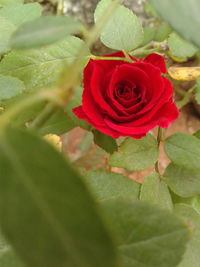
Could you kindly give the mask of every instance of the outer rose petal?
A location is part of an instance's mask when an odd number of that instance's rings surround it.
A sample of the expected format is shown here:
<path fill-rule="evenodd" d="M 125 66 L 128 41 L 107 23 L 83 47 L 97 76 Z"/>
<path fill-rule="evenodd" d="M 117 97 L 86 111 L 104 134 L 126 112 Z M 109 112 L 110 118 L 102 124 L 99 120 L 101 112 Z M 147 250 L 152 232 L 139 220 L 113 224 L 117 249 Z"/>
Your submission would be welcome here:
<path fill-rule="evenodd" d="M 84 119 L 85 120 L 90 124 L 94 126 L 94 128 L 95 128 L 104 133 L 111 136 L 116 139 L 120 137 L 122 135 L 116 131 L 115 131 L 111 129 L 109 129 L 105 124 L 105 127 L 101 126 L 95 125 L 95 122 L 93 122 L 89 119 L 85 113 L 82 108 L 82 106 L 78 106 L 78 107 L 72 109 L 73 113 L 80 119 Z"/>
<path fill-rule="evenodd" d="M 144 62 L 147 62 L 159 68 L 162 73 L 166 73 L 167 72 L 166 67 L 166 65 L 163 57 L 155 53 L 153 53 L 149 55 L 144 59 Z"/>

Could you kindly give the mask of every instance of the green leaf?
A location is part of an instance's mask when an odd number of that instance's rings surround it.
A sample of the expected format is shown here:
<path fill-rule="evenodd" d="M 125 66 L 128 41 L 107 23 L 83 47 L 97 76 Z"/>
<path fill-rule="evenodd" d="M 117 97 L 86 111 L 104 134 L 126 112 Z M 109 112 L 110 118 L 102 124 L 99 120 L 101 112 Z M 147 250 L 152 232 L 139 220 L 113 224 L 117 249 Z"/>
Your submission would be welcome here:
<path fill-rule="evenodd" d="M 12 34 L 15 30 L 15 26 L 9 21 L 3 17 L 0 16 L 0 55 L 1 55 L 9 51 L 10 49 L 10 39 Z"/>
<path fill-rule="evenodd" d="M 159 15 L 171 25 L 180 35 L 186 39 L 186 40 L 191 41 L 199 47 L 200 47 L 200 35 L 198 34 L 200 26 L 199 16 L 200 10 L 200 1 L 198 0 L 187 1 L 179 0 L 149 0 L 150 4 L 155 8 Z"/>
<path fill-rule="evenodd" d="M 177 133 L 165 139 L 165 151 L 168 156 L 174 163 L 187 168 L 195 168 L 199 169 L 200 167 L 200 141 L 197 137 L 184 133 Z"/>
<path fill-rule="evenodd" d="M 85 178 L 88 185 L 91 190 L 98 201 L 105 201 L 113 199 L 133 200 L 137 200 L 139 196 L 140 184 L 132 180 L 131 179 L 120 174 L 113 173 L 105 171 L 99 171 L 94 171 L 88 172 L 88 173 Z"/>
<path fill-rule="evenodd" d="M 5 240 L 0 233 L 0 266 L 3 267 L 25 267 L 19 260 L 14 253 L 11 247 Z"/>
<path fill-rule="evenodd" d="M 41 129 L 39 129 L 38 133 L 42 135 L 50 134 L 55 134 L 60 135 L 65 133 L 69 131 L 75 127 L 75 125 L 73 121 L 71 119 L 63 110 L 59 109 L 58 111 L 54 113 L 48 121 L 43 125 Z"/>
<path fill-rule="evenodd" d="M 127 8 L 119 5 L 110 17 L 109 21 L 103 29 L 100 37 L 103 44 L 112 49 L 130 51 L 137 47 L 142 43 L 143 39 L 143 31 L 141 23 L 139 19 L 132 11 Z M 101 0 L 97 6 L 94 16 L 95 18 L 95 22 L 97 22 L 101 19 L 102 15 L 108 7 L 112 0 Z"/>
<path fill-rule="evenodd" d="M 154 39 L 155 33 L 155 28 L 153 27 L 147 26 L 145 27 L 144 28 L 144 38 L 142 43 L 141 46 L 143 46 L 147 44 Z"/>
<path fill-rule="evenodd" d="M 170 163 L 166 169 L 164 175 L 165 178 L 167 183 L 173 192 L 182 197 L 191 197 L 200 194 L 200 169 L 190 169 L 180 166 L 177 165 L 173 163 Z"/>
<path fill-rule="evenodd" d="M 169 26 L 170 25 L 164 22 L 163 22 L 160 24 L 159 25 L 156 31 L 154 39 L 155 41 L 162 42 L 166 39 L 167 39 L 169 35 L 172 31 L 171 27 Z"/>
<path fill-rule="evenodd" d="M 22 49 L 33 48 L 48 45 L 55 42 L 65 38 L 70 34 L 74 34 L 80 32 L 81 25 L 79 22 L 72 18 L 64 16 L 44 16 L 25 23 L 21 25 L 13 35 L 11 41 L 12 48 Z"/>
<path fill-rule="evenodd" d="M 187 246 L 187 249 L 181 262 L 178 266 L 179 267 L 199 267 L 200 257 L 200 252 L 199 254 L 200 248 L 200 215 L 191 207 L 187 205 L 183 204 L 177 204 L 176 206 L 175 204 L 175 208 L 174 212 L 181 217 L 186 220 L 187 224 L 192 228 L 192 237 Z"/>
<path fill-rule="evenodd" d="M 10 5 L 22 4 L 24 1 L 22 0 L 0 0 L 0 7 L 2 7 Z"/>
<path fill-rule="evenodd" d="M 160 179 L 158 174 L 156 173 L 152 173 L 148 175 L 143 182 L 141 188 L 140 196 L 140 200 L 143 200 L 151 204 L 153 204 L 157 205 L 161 208 L 171 210 L 173 209 L 173 205 L 169 191 L 167 186 L 165 182 L 161 180 Z"/>
<path fill-rule="evenodd" d="M 0 150 L 0 170 L 1 174 L 0 187 L 0 223 L 3 233 L 27 267 L 42 267 L 46 266 L 50 267 L 83 266 L 91 267 L 98 266 L 112 267 L 117 266 L 115 250 L 113 244 L 95 205 L 95 204 L 81 178 L 72 168 L 62 155 L 46 142 L 30 133 L 16 129 L 7 129 L 4 135 L 1 135 Z"/>
<path fill-rule="evenodd" d="M 199 49 L 192 44 L 182 38 L 177 34 L 175 33 L 171 33 L 168 39 L 168 44 L 170 51 L 171 52 L 173 56 L 180 58 L 189 58 L 195 55 L 195 54 L 198 50 Z"/>
<path fill-rule="evenodd" d="M 200 79 L 199 77 L 196 81 L 195 94 L 195 99 L 198 104 L 200 104 Z"/>
<path fill-rule="evenodd" d="M 61 74 L 64 66 L 73 62 L 78 55 L 82 45 L 83 45 L 83 41 L 76 37 L 70 36 L 64 40 L 43 48 L 37 49 L 26 50 L 18 51 L 13 51 L 6 56 L 4 58 L 0 64 L 0 74 L 6 75 L 13 76 L 18 78 L 24 82 L 27 90 L 31 90 L 43 88 L 53 85 L 57 81 Z"/>
<path fill-rule="evenodd" d="M 25 5 L 21 4 L 10 5 L 3 7 L 5 8 L 0 9 L 0 16 L 1 16 L 13 23 L 14 25 L 18 26 L 25 22 L 36 19 L 37 17 L 41 16 L 42 9 L 40 5 L 37 3 L 30 3 Z"/>
<path fill-rule="evenodd" d="M 136 202 L 128 201 L 114 201 L 103 202 L 102 205 L 106 213 L 108 222 L 113 233 L 116 238 L 117 245 L 122 258 L 122 267 L 175 267 L 180 261 L 185 251 L 185 247 L 189 236 L 188 229 L 179 218 L 166 210 L 161 210 L 154 206 L 140 201 Z"/>
<path fill-rule="evenodd" d="M 107 152 L 111 154 L 115 151 L 116 151 L 118 147 L 116 141 L 112 137 L 98 131 L 99 130 L 94 129 L 92 130 L 94 137 L 94 143 L 99 146 Z"/>
<path fill-rule="evenodd" d="M 144 170 L 152 166 L 156 161 L 158 157 L 157 143 L 155 138 L 150 134 L 147 134 L 147 136 L 140 139 L 139 140 L 131 138 L 127 138 L 120 146 L 117 152 L 113 152 L 115 153 L 110 157 L 109 164 L 112 166 L 121 167 L 126 169 L 130 171 L 140 170 Z"/>
<path fill-rule="evenodd" d="M 4 100 L 9 99 L 22 93 L 25 89 L 24 83 L 20 80 L 16 78 L 9 76 L 0 75 L 0 100 Z"/>

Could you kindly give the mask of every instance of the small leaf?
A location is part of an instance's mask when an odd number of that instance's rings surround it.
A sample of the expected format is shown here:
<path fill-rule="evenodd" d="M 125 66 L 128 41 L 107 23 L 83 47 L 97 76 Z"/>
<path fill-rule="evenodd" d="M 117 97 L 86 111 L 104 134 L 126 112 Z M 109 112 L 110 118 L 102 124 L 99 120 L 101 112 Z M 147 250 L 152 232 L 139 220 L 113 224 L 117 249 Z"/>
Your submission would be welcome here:
<path fill-rule="evenodd" d="M 153 27 L 147 26 L 145 27 L 144 28 L 144 38 L 142 43 L 141 46 L 143 46 L 147 44 L 154 39 L 155 33 L 155 28 Z"/>
<path fill-rule="evenodd" d="M 12 34 L 15 30 L 15 26 L 9 21 L 3 17 L 0 16 L 0 55 L 1 55 L 9 51 L 10 49 L 10 39 Z"/>
<path fill-rule="evenodd" d="M 171 33 L 168 39 L 168 43 L 170 51 L 171 52 L 173 56 L 180 58 L 189 58 L 195 55 L 195 54 L 198 50 L 199 49 L 192 44 L 182 38 L 177 34 L 175 33 Z"/>
<path fill-rule="evenodd" d="M 173 163 L 170 163 L 166 169 L 164 175 L 165 178 L 167 183 L 173 192 L 175 192 L 178 196 L 185 197 L 191 197 L 200 194 L 200 169 L 190 169 L 180 166 L 177 165 Z"/>
<path fill-rule="evenodd" d="M 198 33 L 200 25 L 199 17 L 200 9 L 200 1 L 198 0 L 187 1 L 179 0 L 173 1 L 175 0 L 149 0 L 149 1 L 161 17 L 162 18 L 166 21 L 183 37 L 187 40 L 192 42 L 195 44 L 199 47 L 200 47 L 200 35 L 196 33 Z"/>
<path fill-rule="evenodd" d="M 139 140 L 131 138 L 127 138 L 120 146 L 117 152 L 113 152 L 115 153 L 110 157 L 109 164 L 112 166 L 121 167 L 126 169 L 130 171 L 139 170 L 144 170 L 152 166 L 156 161 L 158 156 L 157 145 L 156 139 L 150 134 L 147 134 L 147 136 L 140 139 Z"/>
<path fill-rule="evenodd" d="M 132 11 L 127 8 L 119 5 L 110 17 L 109 21 L 103 29 L 100 37 L 103 44 L 112 49 L 130 51 L 132 50 L 141 44 L 143 40 L 143 31 L 141 23 L 139 19 Z M 95 18 L 95 22 L 97 22 L 101 19 L 102 15 L 108 7 L 112 0 L 101 0 L 97 6 L 94 16 Z"/>
<path fill-rule="evenodd" d="M 113 173 L 104 171 L 92 171 L 87 174 L 85 178 L 88 185 L 91 190 L 98 201 L 105 201 L 113 199 L 135 200 L 137 200 L 139 195 L 140 185 L 140 184 L 120 174 Z"/>
<path fill-rule="evenodd" d="M 175 208 L 174 212 L 185 220 L 192 230 L 192 237 L 187 246 L 187 249 L 182 260 L 178 266 L 179 267 L 199 267 L 200 257 L 200 252 L 199 254 L 200 248 L 200 215 L 190 206 L 183 204 L 178 204 L 174 206 L 176 207 Z"/>
<path fill-rule="evenodd" d="M 22 24 L 13 35 L 11 41 L 12 48 L 22 49 L 33 48 L 47 45 L 55 42 L 66 37 L 71 34 L 74 34 L 80 32 L 80 23 L 74 19 L 69 17 L 63 16 L 44 16 L 35 20 Z"/>
<path fill-rule="evenodd" d="M 5 135 L 1 135 L 0 146 L 0 170 L 1 174 L 0 187 L 0 223 L 2 231 L 26 266 L 33 267 L 53 267 L 57 266 L 62 267 L 71 266 L 104 267 L 116 267 L 116 256 L 113 244 L 93 200 L 88 191 L 81 178 L 72 168 L 62 155 L 46 142 L 38 137 L 27 131 L 23 131 L 16 129 L 7 129 Z"/>
<path fill-rule="evenodd" d="M 12 76 L 16 77 L 23 81 L 25 85 L 27 90 L 33 90 L 52 86 L 57 81 L 61 74 L 65 64 L 71 64 L 75 59 L 79 53 L 80 49 L 84 42 L 78 38 L 70 36 L 62 41 L 56 43 L 49 46 L 38 49 L 25 50 L 19 51 L 13 51 L 3 58 L 0 65 L 0 74 Z M 86 59 L 84 57 L 83 61 Z"/>
<path fill-rule="evenodd" d="M 54 113 L 48 121 L 39 129 L 38 133 L 42 135 L 51 134 L 55 134 L 60 135 L 65 133 L 69 131 L 75 127 L 75 125 L 73 121 L 71 119 L 65 112 L 60 109 L 58 111 Z"/>
<path fill-rule="evenodd" d="M 41 16 L 41 12 L 42 10 L 41 6 L 37 3 L 31 3 L 27 4 L 18 4 L 5 6 L 4 8 L 0 9 L 0 16 L 1 16 L 13 23 L 14 25 L 18 26 L 25 22 L 36 19 L 37 17 Z"/>
<path fill-rule="evenodd" d="M 93 130 L 92 130 L 94 137 L 94 143 L 99 146 L 107 152 L 111 154 L 116 150 L 117 150 L 118 147 L 116 141 L 112 137 L 102 133 L 95 129 Z"/>
<path fill-rule="evenodd" d="M 176 267 L 179 262 L 180 262 L 185 251 L 186 244 L 189 238 L 189 232 L 185 224 L 176 216 L 166 210 L 160 210 L 155 206 L 139 201 L 135 202 L 131 201 L 122 201 L 117 200 L 113 201 L 109 201 L 101 203 L 102 208 L 106 211 L 105 218 L 108 222 L 113 233 L 116 238 L 116 242 L 120 254 L 122 258 L 122 267 L 142 267 L 146 266 L 151 267 Z"/>
<path fill-rule="evenodd" d="M 192 168 L 196 169 L 200 169 L 200 140 L 194 136 L 184 133 L 177 133 L 165 139 L 165 151 L 168 156 L 174 163 L 184 167 L 192 169 Z"/>
<path fill-rule="evenodd" d="M 164 22 L 163 22 L 160 24 L 159 25 L 156 31 L 154 39 L 155 41 L 162 42 L 167 39 L 169 35 L 172 31 L 171 27 L 169 26 L 170 25 Z"/>
<path fill-rule="evenodd" d="M 25 89 L 24 83 L 18 79 L 13 77 L 9 76 L 0 75 L 0 100 L 6 100 L 16 96 L 22 93 Z"/>
<path fill-rule="evenodd" d="M 200 77 L 200 67 L 169 67 L 168 72 L 171 77 L 176 80 L 188 81 L 192 81 L 198 79 L 196 78 Z"/>
<path fill-rule="evenodd" d="M 161 180 L 160 179 L 158 174 L 156 173 L 152 173 L 148 175 L 143 182 L 141 188 L 140 196 L 140 200 L 147 201 L 148 203 L 158 205 L 160 208 L 172 210 L 173 206 L 173 205 L 169 191 L 167 186 L 165 182 Z"/>

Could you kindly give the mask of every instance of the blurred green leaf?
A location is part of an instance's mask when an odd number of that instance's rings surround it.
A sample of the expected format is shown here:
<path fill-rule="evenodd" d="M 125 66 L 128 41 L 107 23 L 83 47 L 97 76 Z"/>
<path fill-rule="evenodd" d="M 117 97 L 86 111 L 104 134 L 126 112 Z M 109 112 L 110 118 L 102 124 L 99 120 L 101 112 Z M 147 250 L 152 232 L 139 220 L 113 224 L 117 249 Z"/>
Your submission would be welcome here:
<path fill-rule="evenodd" d="M 200 257 L 200 252 L 199 254 L 200 248 L 200 214 L 199 214 L 191 207 L 187 205 L 183 204 L 178 204 L 174 206 L 176 207 L 175 208 L 174 212 L 185 220 L 192 230 L 192 237 L 187 246 L 187 249 L 181 262 L 178 266 L 179 267 L 199 267 Z"/>
<path fill-rule="evenodd" d="M 116 141 L 112 137 L 105 134 L 95 129 L 92 130 L 94 137 L 94 143 L 103 149 L 107 152 L 111 154 L 115 151 L 116 151 L 118 147 Z"/>
<path fill-rule="evenodd" d="M 155 33 L 155 28 L 153 27 L 147 26 L 145 27 L 144 28 L 144 38 L 142 43 L 141 46 L 143 46 L 147 44 L 154 39 Z"/>
<path fill-rule="evenodd" d="M 114 235 L 117 243 L 119 252 L 122 257 L 122 267 L 142 267 L 146 266 L 151 267 L 175 267 L 180 261 L 184 253 L 187 242 L 189 238 L 189 232 L 185 224 L 176 216 L 166 210 L 161 210 L 154 206 L 140 201 L 136 202 L 130 201 L 123 201 L 115 200 L 100 203 L 102 207 L 105 211 L 107 220 Z"/>
<path fill-rule="evenodd" d="M 150 1 L 148 1 L 144 3 L 144 10 L 145 12 L 148 16 L 158 18 L 159 17 L 156 11 L 149 2 Z"/>
<path fill-rule="evenodd" d="M 37 3 L 30 3 L 28 4 L 24 4 L 26 5 L 20 4 L 10 5 L 6 6 L 1 9 L 0 10 L 0 16 L 1 16 L 13 23 L 14 25 L 18 26 L 24 23 L 25 22 L 36 19 L 37 17 L 41 16 L 42 9 L 40 5 Z"/>
<path fill-rule="evenodd" d="M 191 197 L 200 194 L 200 169 L 189 169 L 182 166 L 179 166 L 173 163 L 170 163 L 166 169 L 164 175 L 165 178 L 167 183 L 173 192 L 182 197 Z"/>
<path fill-rule="evenodd" d="M 60 109 L 54 113 L 49 120 L 47 120 L 43 126 L 39 129 L 38 133 L 42 135 L 51 134 L 55 134 L 60 135 L 65 133 L 69 131 L 75 127 L 75 125 L 73 121 L 71 119 L 63 110 Z"/>
<path fill-rule="evenodd" d="M 177 133 L 173 135 L 168 137 L 164 142 L 165 146 L 165 151 L 167 155 L 175 164 L 188 168 L 192 169 L 192 168 L 196 169 L 200 169 L 200 141 L 197 137 L 184 133 Z"/>
<path fill-rule="evenodd" d="M 183 39 L 177 34 L 175 33 L 171 33 L 168 39 L 168 44 L 170 51 L 171 52 L 173 56 L 180 58 L 188 58 L 194 56 L 195 54 L 198 50 L 198 48 L 194 46 L 194 45 Z"/>
<path fill-rule="evenodd" d="M 151 173 L 145 178 L 142 184 L 140 194 L 140 200 L 142 200 L 148 202 L 148 203 L 157 205 L 161 208 L 171 210 L 173 209 L 173 205 L 169 191 L 167 185 L 164 181 L 160 180 L 158 173 Z"/>
<path fill-rule="evenodd" d="M 0 100 L 4 100 L 9 99 L 16 96 L 20 94 L 25 90 L 25 86 L 23 82 L 20 80 L 16 78 L 9 76 L 0 75 Z"/>
<path fill-rule="evenodd" d="M 2 62 L 0 64 L 0 74 L 12 76 L 16 77 L 23 81 L 25 85 L 27 90 L 39 89 L 51 86 L 57 81 L 61 74 L 64 66 L 73 62 L 78 55 L 82 45 L 83 45 L 83 41 L 78 38 L 70 36 L 64 40 L 43 48 L 18 51 L 13 51 L 3 58 Z"/>
<path fill-rule="evenodd" d="M 12 34 L 15 30 L 15 26 L 8 20 L 1 16 L 0 17 L 0 55 L 1 55 L 9 51 L 10 49 L 10 39 Z"/>
<path fill-rule="evenodd" d="M 97 170 L 99 171 L 94 171 L 88 172 L 88 173 L 85 178 L 88 185 L 91 190 L 98 201 L 105 201 L 113 199 L 133 200 L 137 200 L 139 196 L 140 186 L 140 184 L 131 179 L 120 174 L 113 173 L 105 171 Z"/>
<path fill-rule="evenodd" d="M 110 17 L 109 21 L 103 29 L 100 37 L 103 44 L 112 49 L 130 51 L 137 47 L 142 43 L 143 39 L 143 31 L 141 23 L 139 19 L 132 11 L 127 8 L 119 5 Z M 101 18 L 103 14 L 108 7 L 112 0 L 101 0 L 98 4 L 94 14 L 95 22 L 98 22 Z"/>
<path fill-rule="evenodd" d="M 156 161 L 158 156 L 157 145 L 156 139 L 150 134 L 147 134 L 147 136 L 140 139 L 127 138 L 119 147 L 117 151 L 113 153 L 110 158 L 109 163 L 111 166 L 120 167 L 124 168 L 130 171 L 139 170 L 144 170 L 152 166 Z"/>
<path fill-rule="evenodd" d="M 117 266 L 115 250 L 113 244 L 95 205 L 95 204 L 82 180 L 60 153 L 56 151 L 53 147 L 41 139 L 28 132 L 15 129 L 7 129 L 4 135 L 1 135 L 0 146 L 0 170 L 1 174 L 0 189 L 0 223 L 3 233 L 25 264 L 30 267 L 42 267 L 46 266 L 51 267 L 81 266 L 86 267 L 103 266 L 108 267 Z"/>
<path fill-rule="evenodd" d="M 154 38 L 155 41 L 162 42 L 167 39 L 169 35 L 172 31 L 171 27 L 169 26 L 170 25 L 164 22 L 162 22 L 162 24 L 161 22 L 156 30 Z"/>
<path fill-rule="evenodd" d="M 200 26 L 199 13 L 200 15 L 200 1 L 198 0 L 187 1 L 179 0 L 149 0 L 149 1 L 161 17 L 162 18 L 168 22 L 179 34 L 187 40 L 192 42 L 198 46 L 199 48 L 200 46 L 200 35 L 198 34 Z"/>
<path fill-rule="evenodd" d="M 0 266 L 3 267 L 25 267 L 19 260 L 14 253 L 11 247 L 5 240 L 1 234 L 0 232 Z"/>
<path fill-rule="evenodd" d="M 0 7 L 2 7 L 10 5 L 22 4 L 24 1 L 22 0 L 0 0 Z"/>
<path fill-rule="evenodd" d="M 80 32 L 81 26 L 79 22 L 72 18 L 64 16 L 43 16 L 33 20 L 22 24 L 12 36 L 11 40 L 11 44 L 12 48 L 22 49 L 33 48 L 48 45 L 55 42 L 65 38 L 70 34 L 74 34 Z"/>

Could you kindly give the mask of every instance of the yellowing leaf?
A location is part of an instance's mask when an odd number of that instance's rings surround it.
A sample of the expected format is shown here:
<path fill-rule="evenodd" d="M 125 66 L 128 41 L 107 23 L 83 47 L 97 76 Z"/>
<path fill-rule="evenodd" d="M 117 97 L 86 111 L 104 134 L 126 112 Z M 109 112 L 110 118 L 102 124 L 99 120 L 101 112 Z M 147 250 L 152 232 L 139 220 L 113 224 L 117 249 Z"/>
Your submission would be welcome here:
<path fill-rule="evenodd" d="M 177 80 L 189 81 L 196 80 L 199 76 L 200 78 L 200 67 L 170 67 L 168 70 L 169 75 L 174 79 Z"/>

